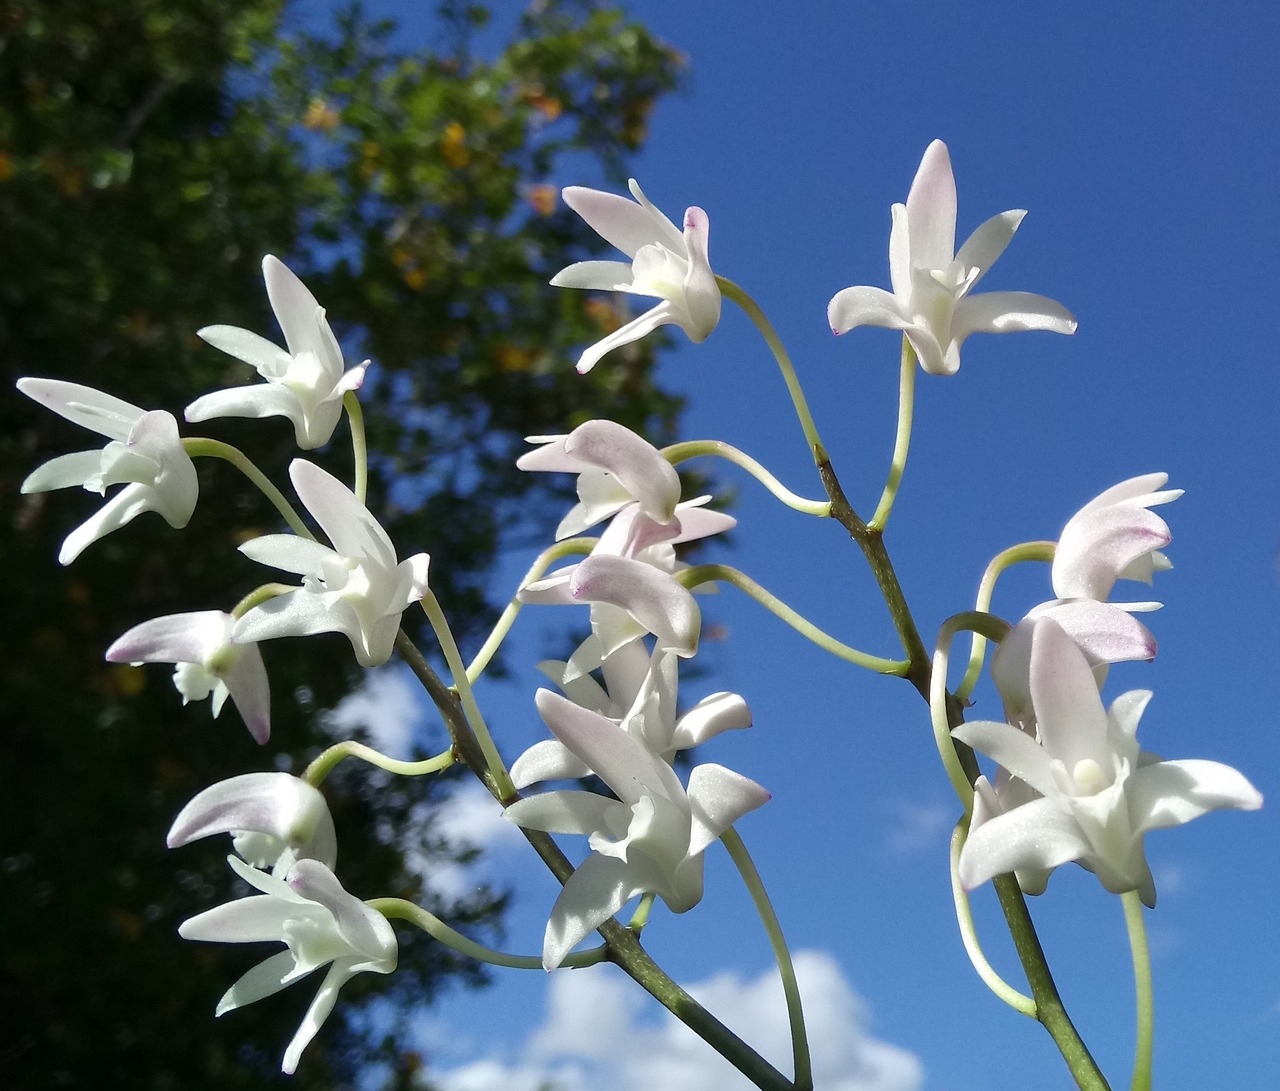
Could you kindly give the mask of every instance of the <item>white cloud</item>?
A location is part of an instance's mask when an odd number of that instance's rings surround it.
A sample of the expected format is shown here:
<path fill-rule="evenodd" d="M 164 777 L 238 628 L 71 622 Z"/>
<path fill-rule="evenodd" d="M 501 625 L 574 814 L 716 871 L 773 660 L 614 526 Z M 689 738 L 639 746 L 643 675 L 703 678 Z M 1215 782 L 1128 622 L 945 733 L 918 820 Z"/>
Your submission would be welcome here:
<path fill-rule="evenodd" d="M 396 665 L 367 672 L 365 681 L 357 690 L 343 699 L 326 719 L 333 735 L 345 737 L 359 727 L 369 732 L 371 746 L 390 756 L 404 759 L 412 756 L 415 732 L 423 719 L 425 697 L 407 670 Z"/>
<path fill-rule="evenodd" d="M 431 1071 L 429 1080 L 444 1091 L 485 1091 L 498 1086 L 510 1091 L 536 1091 L 549 1087 L 559 1091 L 649 1091 L 656 1087 L 668 1091 L 747 1091 L 752 1084 L 672 1016 L 647 1017 L 654 1004 L 616 968 L 603 965 L 583 971 L 560 971 L 550 976 L 546 1019 L 514 1053 L 513 1062 L 491 1057 L 448 1071 Z M 822 951 L 801 951 L 794 958 L 804 1004 L 817 1091 L 913 1091 L 923 1085 L 922 1065 L 911 1052 L 870 1037 L 866 1006 L 849 985 L 832 956 Z M 774 971 L 752 979 L 726 971 L 688 989 L 718 1017 L 784 1072 L 791 1071 L 791 1047 L 782 989 Z"/>
<path fill-rule="evenodd" d="M 479 858 L 466 865 L 434 858 L 418 866 L 418 871 L 431 888 L 450 898 L 461 898 L 495 873 L 502 876 L 509 850 L 525 845 L 525 840 L 518 827 L 503 817 L 502 808 L 482 785 L 474 781 L 467 781 L 457 786 L 447 798 L 432 805 L 434 827 L 453 844 L 483 850 Z"/>
<path fill-rule="evenodd" d="M 923 803 L 895 800 L 887 804 L 893 824 L 888 834 L 887 841 L 888 848 L 897 855 L 914 855 L 946 844 L 947 838 L 959 815 L 955 805 L 939 801 Z"/>

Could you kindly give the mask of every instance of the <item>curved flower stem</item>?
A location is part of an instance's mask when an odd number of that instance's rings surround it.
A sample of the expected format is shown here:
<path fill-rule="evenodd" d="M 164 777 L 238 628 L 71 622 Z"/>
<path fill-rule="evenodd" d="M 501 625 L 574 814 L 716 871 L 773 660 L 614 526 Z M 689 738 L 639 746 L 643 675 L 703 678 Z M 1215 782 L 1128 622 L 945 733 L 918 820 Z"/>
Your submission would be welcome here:
<path fill-rule="evenodd" d="M 887 659 L 862 652 L 845 644 L 821 630 L 743 573 L 731 566 L 716 564 L 694 566 L 675 572 L 674 577 L 684 586 L 691 589 L 704 583 L 723 580 L 739 588 L 808 639 L 837 657 L 881 674 L 892 675 L 904 675 L 909 665 L 908 661 Z"/>
<path fill-rule="evenodd" d="M 880 500 L 868 526 L 871 530 L 882 531 L 889 518 L 906 465 L 912 429 L 914 401 L 914 389 L 917 361 L 915 351 L 908 338 L 904 335 L 901 350 L 898 417 L 895 443 L 889 475 Z"/>
<path fill-rule="evenodd" d="M 802 497 L 788 489 L 760 463 L 747 454 L 727 443 L 713 440 L 700 440 L 677 443 L 663 449 L 662 453 L 673 466 L 694 457 L 713 456 L 722 458 L 744 469 L 759 481 L 771 493 L 784 504 L 804 514 L 822 517 L 830 517 L 830 502 L 825 500 L 813 500 Z"/>
<path fill-rule="evenodd" d="M 317 788 L 337 764 L 347 757 L 355 757 L 384 770 L 404 776 L 416 776 L 439 772 L 455 764 L 458 759 L 452 747 L 433 757 L 417 761 L 409 761 L 394 759 L 368 746 L 352 740 L 347 740 L 328 747 L 308 765 L 301 778 Z"/>
<path fill-rule="evenodd" d="M 796 373 L 784 346 L 773 327 L 756 302 L 738 285 L 717 274 L 716 281 L 723 295 L 738 305 L 757 327 L 776 360 L 788 389 L 796 413 L 816 463 L 825 460 L 825 451 Z"/>
<path fill-rule="evenodd" d="M 230 612 L 233 617 L 238 619 L 254 607 L 273 598 L 296 591 L 298 586 L 279 583 L 268 583 L 258 587 L 243 597 L 233 608 Z"/>
<path fill-rule="evenodd" d="M 795 1088 L 799 1091 L 810 1091 L 813 1086 L 812 1068 L 800 995 L 791 956 L 778 920 L 760 876 L 740 836 L 731 826 L 721 834 L 721 839 L 738 870 L 751 896 L 769 939 L 783 985 L 792 1038 Z"/>
<path fill-rule="evenodd" d="M 967 838 L 967 819 L 962 818 L 953 831 L 950 848 L 950 866 L 952 894 L 963 945 L 975 970 L 980 978 L 997 997 L 1016 1010 L 1035 1019 L 1037 1015 L 1037 1006 L 1034 999 L 1016 990 L 1001 978 L 985 957 L 978 939 L 968 896 L 959 879 L 958 866 L 961 851 Z"/>
<path fill-rule="evenodd" d="M 597 928 L 609 948 L 608 958 L 763 1091 L 791 1091 L 793 1085 L 780 1072 L 703 1007 L 663 971 L 641 945 L 638 933 L 610 918 Z M 395 646 L 441 712 L 459 757 L 499 801 L 504 799 L 464 715 L 458 693 L 445 685 L 406 634 L 398 633 Z M 540 831 L 522 829 L 523 834 L 551 872 L 563 885 L 575 871 L 551 836 Z M 511 793 L 507 801 L 518 799 L 518 793 Z"/>
<path fill-rule="evenodd" d="M 466 679 L 473 684 L 484 671 L 507 635 L 524 604 L 516 597 L 512 597 L 484 644 L 466 670 Z M 592 537 L 580 537 L 562 541 L 543 551 L 536 559 L 520 583 L 520 589 L 538 579 L 554 561 L 568 555 L 589 554 L 599 540 Z"/>
<path fill-rule="evenodd" d="M 946 681 L 950 649 L 955 633 L 961 629 L 984 633 L 993 639 L 1003 639 L 1010 628 L 1007 622 L 986 613 L 965 612 L 948 619 L 941 628 L 931 670 L 929 697 L 931 722 L 938 751 L 953 786 L 967 814 L 972 810 L 973 792 L 970 772 L 963 767 L 956 741 L 951 734 L 952 725 L 949 714 Z"/>
<path fill-rule="evenodd" d="M 497 951 L 475 942 L 446 924 L 424 908 L 402 899 L 388 897 L 368 900 L 366 904 L 389 919 L 406 920 L 441 942 L 462 954 L 484 963 L 516 969 L 544 969 L 540 956 L 515 955 Z M 598 964 L 608 958 L 608 947 L 603 944 L 587 951 L 569 954 L 560 965 L 567 968 L 579 968 Z"/>
<path fill-rule="evenodd" d="M 980 612 L 989 612 L 996 582 L 1004 570 L 1016 563 L 1031 561 L 1052 561 L 1056 551 L 1056 543 L 1049 541 L 1035 541 L 1018 544 L 1003 551 L 991 560 L 983 574 L 974 609 Z M 955 692 L 956 698 L 965 704 L 979 679 L 984 659 L 987 640 L 981 634 L 975 633 L 965 674 Z"/>
<path fill-rule="evenodd" d="M 350 427 L 354 461 L 354 494 L 363 505 L 366 501 L 368 473 L 367 444 L 362 409 L 354 391 L 346 391 L 343 396 L 343 405 L 348 415 Z"/>
<path fill-rule="evenodd" d="M 314 536 L 286 498 L 244 453 L 230 444 L 204 437 L 187 437 L 182 440 L 183 448 L 190 457 L 215 457 L 229 462 L 243 473 L 270 501 L 293 531 L 300 536 L 314 540 Z"/>
<path fill-rule="evenodd" d="M 1153 1031 L 1154 1026 L 1152 977 L 1148 945 L 1142 904 L 1136 891 L 1131 891 L 1121 895 L 1131 948 L 1137 998 L 1137 1031 L 1134 1069 L 1131 1086 L 1133 1091 L 1150 1091 L 1152 1083 Z"/>
<path fill-rule="evenodd" d="M 468 723 L 483 754 L 490 773 L 500 794 L 499 799 L 504 800 L 515 797 L 515 790 L 478 706 L 457 646 L 437 599 L 429 589 L 420 604 L 432 626 L 452 676 Z"/>

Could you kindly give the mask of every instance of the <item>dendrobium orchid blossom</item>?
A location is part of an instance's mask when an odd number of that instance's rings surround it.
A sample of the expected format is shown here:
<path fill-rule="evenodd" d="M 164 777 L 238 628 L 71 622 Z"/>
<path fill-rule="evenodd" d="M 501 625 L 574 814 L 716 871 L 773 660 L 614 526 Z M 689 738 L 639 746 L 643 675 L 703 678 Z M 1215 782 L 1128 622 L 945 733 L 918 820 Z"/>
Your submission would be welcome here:
<path fill-rule="evenodd" d="M 236 850 L 248 864 L 258 868 L 272 868 L 277 876 L 286 873 L 298 859 L 314 859 L 331 869 L 336 866 L 337 848 L 335 827 L 324 796 L 308 782 L 284 772 L 254 772 L 233 777 L 204 788 L 177 815 L 166 839 L 171 849 L 217 833 L 232 834 Z"/>
<path fill-rule="evenodd" d="M 960 857 L 959 876 L 968 890 L 1000 874 L 1028 869 L 1046 872 L 1073 860 L 1095 873 L 1105 888 L 1114 893 L 1137 891 L 1146 906 L 1155 905 L 1156 891 L 1142 844 L 1146 832 L 1182 824 L 1214 809 L 1254 810 L 1261 806 L 1262 796 L 1238 771 L 1217 762 L 1198 760 L 1164 761 L 1139 749 L 1135 730 L 1151 694 L 1143 690 L 1129 691 L 1104 710 L 1091 666 L 1072 638 L 1052 619 L 1039 620 L 1031 652 L 1030 684 L 1039 741 L 1008 723 L 974 722 L 960 725 L 952 733 L 956 739 L 989 756 L 1039 796 L 1014 805 L 987 802 L 982 822 L 975 808 L 973 825 Z M 989 796 L 993 789 L 980 778 L 976 794 Z"/>
<path fill-rule="evenodd" d="M 342 352 L 319 303 L 298 277 L 273 255 L 265 256 L 262 265 L 269 300 L 286 342 L 287 350 L 251 331 L 227 325 L 209 326 L 197 331 L 202 340 L 254 367 L 266 382 L 216 391 L 194 400 L 185 411 L 186 420 L 196 422 L 223 417 L 259 418 L 282 415 L 293 422 L 298 447 L 311 450 L 328 443 L 340 419 L 344 392 L 357 390 L 363 383 L 369 360 L 345 371 Z"/>
<path fill-rule="evenodd" d="M 260 743 L 265 743 L 270 736 L 270 702 L 268 678 L 259 649 L 255 643 L 232 643 L 230 635 L 236 618 L 222 611 L 199 611 L 154 618 L 129 629 L 107 649 L 106 660 L 129 663 L 156 662 L 175 663 L 174 684 L 183 697 L 183 704 L 212 696 L 212 715 L 217 718 L 228 696 L 233 699 L 251 734 Z"/>
<path fill-rule="evenodd" d="M 528 471 L 570 472 L 578 473 L 577 490 L 580 502 L 562 520 L 556 532 L 556 541 L 571 537 L 635 502 L 654 523 L 670 524 L 680 498 L 681 486 L 678 474 L 657 448 L 631 430 L 610 420 L 590 420 L 563 436 L 530 436 L 527 441 L 541 445 L 517 459 L 518 468 Z"/>
<path fill-rule="evenodd" d="M 592 853 L 569 879 L 552 909 L 544 940 L 543 966 L 554 970 L 574 946 L 637 895 L 650 892 L 661 897 L 676 914 L 696 906 L 703 894 L 703 853 L 734 821 L 768 801 L 770 794 L 753 781 L 716 764 L 697 765 L 690 773 L 687 792 L 668 763 L 610 720 L 547 690 L 539 690 L 535 701 L 545 722 L 561 743 L 616 794 L 616 799 L 584 791 L 554 791 L 521 799 L 507 808 L 506 817 L 524 827 L 552 833 L 587 834 Z"/>
<path fill-rule="evenodd" d="M 749 727 L 753 720 L 746 702 L 739 694 L 717 691 L 677 716 L 678 658 L 670 651 L 658 650 L 646 658 L 643 644 L 636 640 L 605 660 L 606 681 L 621 681 L 622 691 L 612 684 L 606 692 L 588 675 L 573 678 L 567 664 L 542 664 L 544 673 L 550 673 L 574 703 L 606 717 L 640 741 L 650 752 L 671 764 L 678 751 L 697 746 L 724 731 Z M 534 744 L 515 761 L 510 774 L 517 790 L 539 781 L 585 777 L 591 771 L 557 738 Z M 634 674 L 637 655 L 647 665 L 638 679 Z M 618 696 L 627 701 L 617 717 L 608 711 L 619 708 Z"/>
<path fill-rule="evenodd" d="M 683 231 L 647 200 L 634 178 L 628 185 L 634 200 L 584 187 L 564 188 L 563 198 L 600 236 L 633 259 L 629 262 L 595 260 L 576 263 L 560 271 L 551 281 L 551 285 L 584 289 L 622 292 L 659 298 L 658 305 L 603 338 L 582 353 L 576 371 L 585 374 L 609 351 L 636 341 L 664 324 L 677 324 L 695 344 L 704 341 L 719 322 L 722 298 L 708 259 L 709 218 L 701 208 L 689 207 L 684 214 Z"/>
<path fill-rule="evenodd" d="M 595 553 L 577 564 L 523 588 L 518 597 L 524 602 L 558 604 L 591 604 L 592 634 L 588 648 L 580 648 L 570 660 L 571 667 L 584 674 L 600 665 L 605 659 L 630 642 L 650 632 L 657 637 L 657 648 L 669 650 L 686 659 L 696 654 L 701 627 L 701 612 L 692 594 L 665 571 L 640 559 Z"/>
<path fill-rule="evenodd" d="M 170 412 L 145 410 L 93 388 L 59 380 L 26 377 L 18 380 L 16 389 L 65 418 L 110 439 L 104 449 L 78 452 L 55 457 L 34 470 L 24 481 L 20 491 L 25 494 L 79 486 L 104 496 L 109 485 L 125 485 L 103 507 L 66 537 L 59 552 L 59 562 L 67 566 L 90 544 L 126 524 L 144 511 L 157 511 L 173 528 L 184 528 L 193 514 L 198 495 L 198 481 L 194 464 L 182 445 L 176 420 Z"/>
<path fill-rule="evenodd" d="M 828 322 L 836 335 L 864 325 L 903 330 L 925 372 L 947 376 L 959 370 L 961 344 L 971 333 L 1040 330 L 1066 334 L 1075 332 L 1077 321 L 1060 303 L 1039 295 L 1022 292 L 995 292 L 972 295 L 971 291 L 1005 249 L 1026 213 L 1022 210 L 1009 210 L 986 221 L 955 252 L 956 188 L 947 146 L 937 139 L 927 147 L 905 204 L 893 204 L 890 243 L 890 276 L 893 292 L 870 286 L 854 286 L 838 292 L 828 304 Z"/>
<path fill-rule="evenodd" d="M 293 1074 L 301 1055 L 334 1008 L 341 986 L 358 972 L 392 973 L 398 963 L 398 946 L 393 929 L 387 919 L 344 890 L 330 869 L 315 859 L 298 860 L 289 871 L 287 881 L 251 867 L 233 856 L 227 859 L 236 874 L 262 893 L 218 906 L 183 922 L 178 933 L 186 939 L 209 942 L 285 942 L 287 949 L 257 964 L 232 985 L 217 1004 L 216 1016 L 264 998 L 328 963 L 330 968 L 285 1053 L 281 1069 Z"/>
<path fill-rule="evenodd" d="M 290 465 L 290 476 L 299 497 L 333 544 L 332 548 L 291 534 L 266 535 L 242 544 L 241 551 L 257 562 L 302 575 L 302 587 L 249 610 L 235 625 L 232 636 L 236 643 L 326 632 L 340 632 L 347 636 L 362 667 L 377 666 L 389 660 L 403 610 L 426 595 L 429 556 L 422 552 L 398 563 L 394 546 L 376 519 L 344 484 L 312 463 L 297 458 Z"/>
<path fill-rule="evenodd" d="M 1160 609 L 1160 602 L 1108 603 L 1108 598 L 1117 579 L 1133 579 L 1151 583 L 1153 573 L 1172 566 L 1160 549 L 1172 540 L 1168 524 L 1149 508 L 1178 499 L 1183 490 L 1164 490 L 1168 475 L 1159 473 L 1130 478 L 1104 491 L 1077 511 L 1065 524 L 1055 551 L 1050 580 L 1057 598 L 1034 607 L 1002 642 L 992 658 L 991 671 L 1012 722 L 1032 723 L 1028 671 L 1036 620 L 1049 617 L 1064 628 L 1103 677 L 1105 664 L 1155 657 L 1155 638 L 1132 614 Z"/>

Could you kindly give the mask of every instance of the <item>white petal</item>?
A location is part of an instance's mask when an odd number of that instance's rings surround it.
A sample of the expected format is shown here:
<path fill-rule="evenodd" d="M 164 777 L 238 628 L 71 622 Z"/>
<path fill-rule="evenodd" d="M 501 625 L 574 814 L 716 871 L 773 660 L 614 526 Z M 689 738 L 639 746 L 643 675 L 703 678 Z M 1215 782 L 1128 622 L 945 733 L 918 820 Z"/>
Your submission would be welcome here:
<path fill-rule="evenodd" d="M 1180 825 L 1212 810 L 1223 809 L 1255 810 L 1261 807 L 1264 798 L 1245 777 L 1232 767 L 1217 762 L 1201 760 L 1161 761 L 1141 767 L 1132 774 L 1127 786 L 1132 821 L 1136 832 Z"/>
<path fill-rule="evenodd" d="M 741 695 L 729 692 L 717 692 L 701 700 L 680 717 L 672 740 L 677 749 L 686 749 L 698 745 L 727 730 L 742 729 L 751 726 L 752 716 L 745 700 Z"/>
<path fill-rule="evenodd" d="M 912 323 L 896 296 L 882 289 L 869 286 L 855 286 L 841 290 L 829 301 L 827 313 L 829 325 L 834 333 L 842 334 L 854 328 L 867 325 L 893 329 L 903 329 Z"/>
<path fill-rule="evenodd" d="M 290 1075 L 294 1073 L 300 1060 L 301 1053 L 316 1035 L 335 1007 L 340 987 L 353 974 L 350 969 L 335 962 L 330 968 L 322 982 L 319 990 L 305 1013 L 299 1028 L 286 1049 L 282 1063 L 282 1071 Z"/>
<path fill-rule="evenodd" d="M 85 485 L 87 481 L 100 473 L 103 461 L 103 450 L 96 450 L 71 453 L 58 456 L 44 463 L 29 474 L 21 486 L 20 493 L 27 494 Z"/>
<path fill-rule="evenodd" d="M 628 811 L 624 804 L 594 793 L 576 790 L 546 792 L 520 799 L 508 806 L 504 812 L 505 817 L 519 826 L 551 833 L 587 835 L 610 828 L 610 818 L 620 810 Z"/>
<path fill-rule="evenodd" d="M 956 186 L 947 147 L 941 140 L 934 140 L 924 153 L 906 202 L 906 214 L 910 230 L 911 261 L 915 265 L 933 269 L 945 269 L 955 257 L 955 231 L 957 212 Z"/>
<path fill-rule="evenodd" d="M 997 875 L 1026 870 L 1048 870 L 1091 853 L 1091 848 L 1075 821 L 1053 799 L 1041 798 L 1014 808 L 1009 812 L 992 817 L 980 827 L 971 831 L 961 854 L 958 871 L 965 890 L 971 890 Z"/>
<path fill-rule="evenodd" d="M 971 289 L 1004 251 L 1026 214 L 1026 210 L 1010 210 L 990 218 L 971 234 L 955 256 L 956 262 L 967 270 L 977 270 L 977 275 L 968 283 Z"/>
<path fill-rule="evenodd" d="M 185 921 L 179 926 L 179 935 L 186 939 L 208 942 L 262 942 L 281 939 L 286 921 L 299 915 L 299 905 L 270 894 L 261 894 L 243 898 L 217 906 Z"/>
<path fill-rule="evenodd" d="M 640 339 L 663 325 L 678 322 L 677 310 L 671 302 L 664 300 L 656 306 L 607 335 L 583 352 L 575 368 L 581 375 L 589 372 L 602 357 L 612 350 Z"/>
<path fill-rule="evenodd" d="M 585 187 L 571 186 L 562 191 L 563 200 L 598 234 L 612 245 L 631 257 L 643 246 L 658 241 L 660 228 L 644 207 L 625 197 Z"/>
<path fill-rule="evenodd" d="M 325 595 L 300 589 L 272 599 L 250 610 L 237 621 L 232 634 L 234 642 L 256 642 L 284 637 L 313 635 L 324 632 L 344 632 L 355 645 L 359 637 L 359 624 L 350 609 L 342 610 L 343 603 L 327 604 Z"/>
<path fill-rule="evenodd" d="M 592 420 L 581 425 L 566 437 L 564 446 L 566 453 L 588 465 L 600 468 L 613 476 L 629 495 L 639 501 L 643 510 L 653 519 L 664 524 L 671 521 L 680 497 L 681 486 L 678 474 L 658 449 L 630 429 L 610 420 Z"/>
<path fill-rule="evenodd" d="M 1028 331 L 1044 331 L 1071 335 L 1077 329 L 1077 320 L 1062 304 L 1043 296 L 1024 292 L 992 292 L 966 296 L 957 302 L 951 324 L 951 337 L 958 345 L 970 334 L 976 332 L 998 333 Z"/>
<path fill-rule="evenodd" d="M 534 744 L 517 759 L 509 773 L 515 789 L 521 790 L 541 781 L 580 778 L 590 775 L 590 769 L 557 740 L 551 739 Z"/>
<path fill-rule="evenodd" d="M 630 292 L 633 280 L 632 265 L 625 262 L 592 260 L 575 263 L 563 269 L 550 280 L 552 286 L 594 290 Z"/>
<path fill-rule="evenodd" d="M 340 558 L 332 549 L 316 541 L 293 534 L 281 533 L 261 536 L 242 543 L 239 548 L 244 555 L 254 561 L 268 566 L 301 575 L 318 575 L 324 571 L 326 565 L 339 562 Z"/>
<path fill-rule="evenodd" d="M 292 951 L 286 950 L 269 957 L 249 970 L 231 986 L 218 1002 L 215 1015 L 220 1016 L 227 1012 L 270 996 L 281 990 L 292 980 L 289 976 L 296 966 Z"/>
<path fill-rule="evenodd" d="M 642 892 L 632 880 L 627 864 L 620 860 L 592 853 L 570 877 L 553 906 L 544 938 L 543 967 L 549 971 L 557 968 L 569 952 L 590 933 L 620 910 L 631 898 Z"/>
<path fill-rule="evenodd" d="M 1030 660 L 1030 688 L 1037 719 L 1037 727 L 1043 747 L 1051 757 L 1063 761 L 1069 771 L 1080 761 L 1091 759 L 1104 769 L 1109 768 L 1108 722 L 1095 679 L 1084 654 L 1063 628 L 1050 618 L 1041 618 L 1035 629 Z M 1016 775 L 1021 775 L 1015 768 L 1005 765 Z M 1050 794 L 1037 784 L 1038 790 Z"/>
<path fill-rule="evenodd" d="M 242 644 L 240 654 L 230 668 L 223 672 L 222 679 L 229 694 L 251 734 L 259 744 L 265 744 L 270 734 L 270 701 L 269 680 L 260 650 L 256 644 Z"/>
<path fill-rule="evenodd" d="M 145 511 L 154 509 L 152 491 L 141 484 L 130 484 L 122 490 L 66 537 L 59 552 L 59 561 L 63 566 L 68 565 L 91 543 L 120 528 Z"/>
<path fill-rule="evenodd" d="M 768 802 L 771 797 L 770 793 L 754 781 L 717 764 L 703 764 L 695 767 L 689 774 L 688 795 L 692 817 L 692 826 L 688 854 L 692 856 L 702 852 L 712 842 L 744 815 Z"/>
<path fill-rule="evenodd" d="M 312 463 L 302 459 L 293 459 L 288 472 L 299 497 L 325 533 L 338 553 L 347 558 L 371 560 L 389 572 L 397 566 L 396 550 L 382 527 L 348 487 L 331 474 Z"/>
<path fill-rule="evenodd" d="M 277 378 L 285 374 L 290 362 L 290 354 L 271 341 L 252 331 L 228 325 L 212 325 L 198 330 L 197 335 L 214 347 L 252 366 L 263 378 Z M 187 420 L 208 419 L 208 416 L 249 415 L 220 413 L 193 418 L 188 410 Z"/>
<path fill-rule="evenodd" d="M 314 353 L 321 363 L 332 365 L 335 355 L 341 359 L 331 333 L 326 337 L 328 326 L 324 319 L 324 310 L 304 283 L 282 262 L 272 255 L 265 255 L 262 264 L 265 284 L 272 309 L 285 337 L 290 354 L 297 355 L 306 352 Z"/>
<path fill-rule="evenodd" d="M 972 721 L 958 726 L 951 732 L 955 738 L 995 760 L 999 765 L 1043 794 L 1056 794 L 1057 788 L 1050 767 L 1051 757 L 1029 734 L 1009 724 L 992 721 Z"/>
<path fill-rule="evenodd" d="M 125 440 L 134 424 L 144 415 L 145 411 L 125 401 L 90 387 L 55 379 L 24 377 L 17 380 L 16 387 L 20 392 L 73 423 L 118 441 Z"/>

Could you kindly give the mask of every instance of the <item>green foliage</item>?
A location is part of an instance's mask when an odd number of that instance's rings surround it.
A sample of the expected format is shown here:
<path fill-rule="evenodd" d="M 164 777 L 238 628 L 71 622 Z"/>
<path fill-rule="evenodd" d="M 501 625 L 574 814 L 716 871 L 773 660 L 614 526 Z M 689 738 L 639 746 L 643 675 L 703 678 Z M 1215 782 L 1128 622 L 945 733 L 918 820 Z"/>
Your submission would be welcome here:
<path fill-rule="evenodd" d="M 650 348 L 620 350 L 586 382 L 572 372 L 577 349 L 625 318 L 609 303 L 546 285 L 559 265 L 599 245 L 558 202 L 553 184 L 580 180 L 584 168 L 616 182 L 655 98 L 674 86 L 678 57 L 616 11 L 585 2 L 537 3 L 522 19 L 511 44 L 490 60 L 473 55 L 472 38 L 488 17 L 479 5 L 441 4 L 438 53 L 403 53 L 392 30 L 349 10 L 321 29 L 274 0 L 1 0 L 0 5 L 0 358 L 7 394 L 0 401 L 0 551 L 6 559 L 3 729 L 0 988 L 0 1084 L 6 1087 L 250 1088 L 277 1084 L 279 1059 L 314 986 L 306 984 L 214 1023 L 216 998 L 261 952 L 196 947 L 176 939 L 177 922 L 232 893 L 219 844 L 166 852 L 162 838 L 177 808 L 206 783 L 253 768 L 299 768 L 327 741 L 321 716 L 358 682 L 348 644 L 339 636 L 276 643 L 264 649 L 273 685 L 273 740 L 259 750 L 230 708 L 214 723 L 203 705 L 183 711 L 163 669 L 106 665 L 104 647 L 132 623 L 175 610 L 229 608 L 263 573 L 233 549 L 242 539 L 277 527 L 274 511 L 227 466 L 200 463 L 202 497 L 190 527 L 177 533 L 151 513 L 92 547 L 65 572 L 55 562 L 59 540 L 100 501 L 76 494 L 18 495 L 24 474 L 52 455 L 90 445 L 84 433 L 11 392 L 20 374 L 66 378 L 175 415 L 200 392 L 251 379 L 248 369 L 198 341 L 198 327 L 227 322 L 275 336 L 258 265 L 265 251 L 284 257 L 324 304 L 350 353 L 375 359 L 363 399 L 374 460 L 369 497 L 402 552 L 430 551 L 434 585 L 460 635 L 474 639 L 493 611 L 482 581 L 498 550 L 552 502 L 545 479 L 513 468 L 524 435 L 565 430 L 589 416 L 610 416 L 659 438 L 669 433 L 680 406 L 652 384 Z M 503 899 L 488 889 L 448 905 L 422 888 L 421 870 L 465 851 L 436 832 L 429 803 L 448 789 L 344 768 L 325 785 L 339 826 L 342 882 L 357 895 L 415 897 L 463 930 L 492 930 Z M 293 1087 L 332 1086 L 376 1058 L 402 1083 L 415 1065 L 378 1022 L 333 1020 L 305 1057 Z M 402 968 L 391 978 L 352 981 L 343 1000 L 376 993 L 405 1003 L 427 1001 L 450 979 L 479 977 L 444 948 L 403 932 Z M 244 447 L 279 482 L 294 451 L 288 422 L 212 422 L 198 430 Z M 338 473 L 349 467 L 343 430 L 321 459 Z M 557 165 L 569 154 L 576 177 L 562 178 Z"/>

